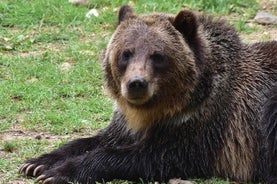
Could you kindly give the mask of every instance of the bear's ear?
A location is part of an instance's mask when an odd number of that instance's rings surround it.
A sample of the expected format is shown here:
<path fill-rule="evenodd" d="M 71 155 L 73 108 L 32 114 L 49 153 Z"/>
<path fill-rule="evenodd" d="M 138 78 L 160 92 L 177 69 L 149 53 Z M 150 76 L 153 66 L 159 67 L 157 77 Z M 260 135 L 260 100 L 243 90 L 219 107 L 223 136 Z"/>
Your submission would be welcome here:
<path fill-rule="evenodd" d="M 198 22 L 196 16 L 193 12 L 186 10 L 181 10 L 174 19 L 173 24 L 174 27 L 188 40 L 194 39 L 197 34 Z"/>
<path fill-rule="evenodd" d="M 128 19 L 134 17 L 133 9 L 129 6 L 125 5 L 126 6 L 122 6 L 119 11 L 118 18 L 118 25 L 123 21 Z"/>

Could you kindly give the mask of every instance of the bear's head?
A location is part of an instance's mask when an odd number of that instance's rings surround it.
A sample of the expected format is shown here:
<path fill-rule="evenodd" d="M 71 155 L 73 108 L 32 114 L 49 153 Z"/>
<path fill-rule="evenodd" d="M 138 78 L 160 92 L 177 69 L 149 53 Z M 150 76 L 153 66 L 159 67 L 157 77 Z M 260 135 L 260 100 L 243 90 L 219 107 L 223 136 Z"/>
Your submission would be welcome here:
<path fill-rule="evenodd" d="M 191 12 L 186 10 L 182 11 L 176 16 L 165 14 L 135 15 L 129 6 L 122 6 L 119 12 L 118 21 L 118 25 L 107 47 L 104 52 L 103 63 L 106 84 L 109 92 L 116 101 L 118 109 L 123 113 L 130 128 L 136 131 L 150 126 L 164 119 L 171 117 L 185 109 L 190 99 L 197 81 L 198 72 L 196 66 L 194 53 L 191 46 L 197 39 L 197 32 L 198 26 L 196 16 Z"/>

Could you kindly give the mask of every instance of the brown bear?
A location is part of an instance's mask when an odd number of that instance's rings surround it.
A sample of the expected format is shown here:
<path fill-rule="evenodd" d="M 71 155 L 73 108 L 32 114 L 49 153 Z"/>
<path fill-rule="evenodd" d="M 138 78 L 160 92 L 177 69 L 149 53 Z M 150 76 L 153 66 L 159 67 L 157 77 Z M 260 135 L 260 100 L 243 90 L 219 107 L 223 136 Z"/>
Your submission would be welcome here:
<path fill-rule="evenodd" d="M 135 15 L 130 7 L 124 6 L 119 10 L 118 25 L 103 55 L 103 68 L 107 88 L 116 104 L 110 124 L 93 137 L 74 140 L 51 152 L 26 161 L 18 171 L 24 175 L 37 177 L 36 182 L 40 181 L 44 184 L 58 184 L 72 182 L 76 182 L 85 184 L 120 179 L 134 181 L 155 181 L 166 182 L 172 178 L 205 178 L 217 177 L 239 182 L 258 182 L 277 183 L 277 77 L 277 41 L 252 44 L 246 44 L 242 43 L 233 27 L 220 20 L 186 10 L 180 11 L 176 16 L 168 14 Z"/>

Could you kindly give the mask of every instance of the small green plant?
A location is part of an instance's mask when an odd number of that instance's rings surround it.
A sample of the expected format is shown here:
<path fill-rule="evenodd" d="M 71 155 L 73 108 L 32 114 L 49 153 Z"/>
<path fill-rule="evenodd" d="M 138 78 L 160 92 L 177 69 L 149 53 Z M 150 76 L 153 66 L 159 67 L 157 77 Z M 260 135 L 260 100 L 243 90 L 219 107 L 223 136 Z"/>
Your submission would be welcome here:
<path fill-rule="evenodd" d="M 16 147 L 17 147 L 15 143 L 11 141 L 5 141 L 3 146 L 4 148 L 2 149 L 6 152 L 13 153 L 15 151 Z"/>
<path fill-rule="evenodd" d="M 261 36 L 261 41 L 267 41 L 271 39 L 271 37 L 269 33 L 268 32 L 264 32 Z"/>
<path fill-rule="evenodd" d="M 248 34 L 250 33 L 252 33 L 258 30 L 257 29 L 256 27 L 251 27 L 246 24 L 244 20 L 240 19 L 234 22 L 235 29 L 236 28 L 239 32 L 243 32 Z"/>

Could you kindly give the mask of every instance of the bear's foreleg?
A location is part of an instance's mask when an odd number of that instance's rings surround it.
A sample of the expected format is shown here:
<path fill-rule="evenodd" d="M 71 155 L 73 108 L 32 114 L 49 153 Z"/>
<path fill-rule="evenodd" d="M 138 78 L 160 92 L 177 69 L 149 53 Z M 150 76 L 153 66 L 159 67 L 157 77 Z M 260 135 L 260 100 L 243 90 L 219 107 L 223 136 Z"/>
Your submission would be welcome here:
<path fill-rule="evenodd" d="M 172 157 L 172 153 L 171 153 L 165 149 L 161 149 L 162 147 L 157 148 L 154 146 L 144 146 L 140 145 L 132 148 L 121 148 L 117 149 L 113 148 L 99 148 L 93 151 L 78 157 L 68 160 L 61 165 L 44 172 L 36 179 L 36 182 L 41 182 L 44 184 L 59 184 L 63 183 L 76 182 L 84 184 L 88 184 L 97 182 L 110 181 L 114 179 L 120 179 L 134 181 L 138 181 L 142 180 L 147 181 L 166 181 L 171 178 L 181 176 L 181 170 L 177 169 L 177 163 L 179 159 Z M 181 178 L 185 178 L 183 174 Z M 173 174 L 174 172 L 174 176 L 170 176 Z"/>
<path fill-rule="evenodd" d="M 62 164 L 64 161 L 69 159 L 83 154 L 88 151 L 90 151 L 94 149 L 99 145 L 100 139 L 100 135 L 88 138 L 83 138 L 72 141 L 53 151 L 49 153 L 41 155 L 40 157 L 27 160 L 19 169 L 19 173 L 23 174 L 27 176 L 37 176 L 46 171 L 47 170 Z"/>

